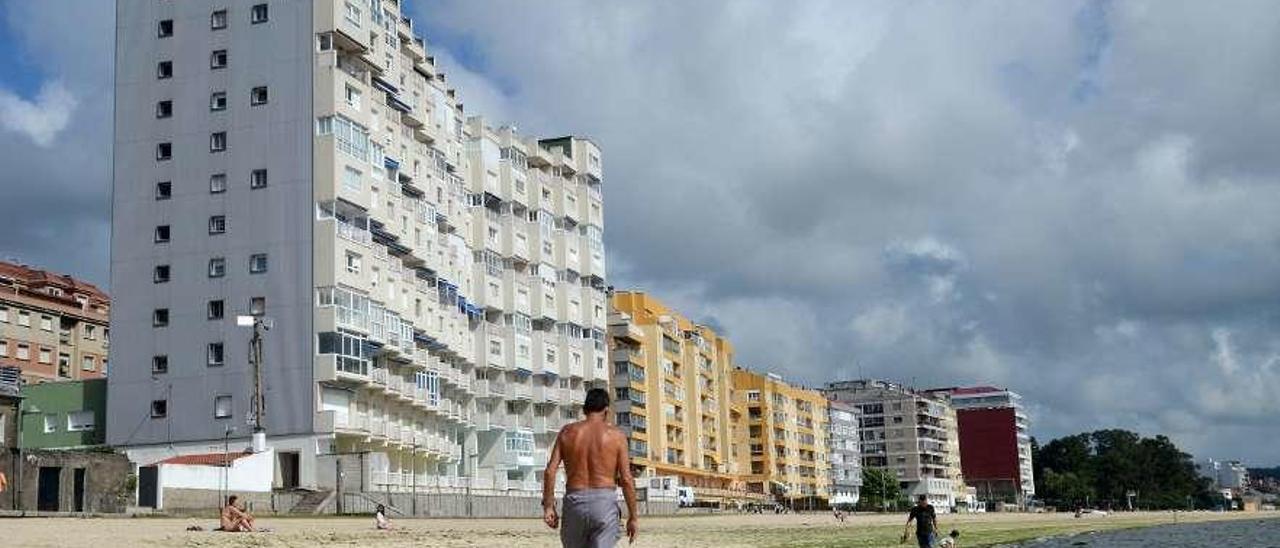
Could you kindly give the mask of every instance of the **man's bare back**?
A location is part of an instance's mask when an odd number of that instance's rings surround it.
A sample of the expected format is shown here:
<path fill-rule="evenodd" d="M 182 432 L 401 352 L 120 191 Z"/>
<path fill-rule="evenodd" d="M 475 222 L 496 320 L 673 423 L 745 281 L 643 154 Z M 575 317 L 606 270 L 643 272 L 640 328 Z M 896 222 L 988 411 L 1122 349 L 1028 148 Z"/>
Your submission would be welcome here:
<path fill-rule="evenodd" d="M 613 546 L 618 531 L 616 489 L 621 485 L 628 510 L 626 528 L 628 537 L 634 542 L 637 525 L 634 481 L 631 473 L 626 435 L 621 430 L 607 423 L 608 393 L 601 389 L 593 389 L 588 392 L 583 408 L 586 419 L 563 427 L 558 436 L 545 469 L 543 498 L 544 520 L 550 528 L 560 528 L 563 546 Z M 561 528 L 560 517 L 556 510 L 554 495 L 557 471 L 561 462 L 565 464 L 566 492 L 564 502 L 565 526 Z"/>

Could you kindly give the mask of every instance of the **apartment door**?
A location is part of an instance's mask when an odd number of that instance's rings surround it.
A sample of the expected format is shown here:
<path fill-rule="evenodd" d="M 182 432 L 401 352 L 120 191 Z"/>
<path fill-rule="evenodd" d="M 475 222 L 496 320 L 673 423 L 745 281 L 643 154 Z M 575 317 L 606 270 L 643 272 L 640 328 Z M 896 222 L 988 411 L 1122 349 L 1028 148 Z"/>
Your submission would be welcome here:
<path fill-rule="evenodd" d="M 37 510 L 41 511 L 56 512 L 60 510 L 59 505 L 60 483 L 61 467 L 40 467 L 38 476 L 37 497 Z"/>
<path fill-rule="evenodd" d="M 72 503 L 74 512 L 84 512 L 85 508 L 86 468 L 76 468 L 73 472 L 73 499 Z"/>
<path fill-rule="evenodd" d="M 138 479 L 138 506 L 143 507 L 156 508 L 158 496 L 158 468 L 155 466 L 143 466 L 139 468 Z"/>
<path fill-rule="evenodd" d="M 285 489 L 294 489 L 298 487 L 299 481 L 300 455 L 296 452 L 278 452 L 278 464 L 280 472 L 280 488 Z"/>

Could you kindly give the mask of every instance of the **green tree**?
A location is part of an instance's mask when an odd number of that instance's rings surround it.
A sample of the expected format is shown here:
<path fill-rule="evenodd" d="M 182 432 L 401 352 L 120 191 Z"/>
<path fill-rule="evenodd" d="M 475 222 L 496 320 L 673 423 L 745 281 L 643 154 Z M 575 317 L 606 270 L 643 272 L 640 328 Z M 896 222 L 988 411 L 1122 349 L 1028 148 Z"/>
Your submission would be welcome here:
<path fill-rule="evenodd" d="M 1112 429 L 1074 435 L 1054 440 L 1034 450 L 1033 456 L 1038 475 L 1038 493 L 1043 500 L 1064 508 L 1087 504 L 1108 508 L 1128 508 L 1128 493 L 1133 492 L 1135 507 L 1147 509 L 1186 508 L 1189 500 L 1202 500 L 1209 483 L 1196 472 L 1191 456 L 1183 452 L 1167 437 L 1160 435 L 1153 438 L 1145 438 L 1134 432 Z"/>
<path fill-rule="evenodd" d="M 879 511 L 889 509 L 896 509 L 898 501 L 902 495 L 899 481 L 888 470 L 877 468 L 864 467 L 862 472 L 863 484 L 860 491 L 861 495 L 860 499 L 862 507 L 867 510 Z"/>

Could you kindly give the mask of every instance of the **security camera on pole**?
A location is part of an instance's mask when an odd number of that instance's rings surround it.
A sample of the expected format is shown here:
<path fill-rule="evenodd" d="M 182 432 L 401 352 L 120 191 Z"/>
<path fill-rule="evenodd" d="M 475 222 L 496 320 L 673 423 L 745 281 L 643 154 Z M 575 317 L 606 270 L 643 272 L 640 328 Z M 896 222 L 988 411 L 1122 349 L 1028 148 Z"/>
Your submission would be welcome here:
<path fill-rule="evenodd" d="M 249 361 L 253 369 L 254 390 L 251 408 L 251 422 L 253 424 L 252 447 L 252 453 L 260 453 L 266 451 L 265 431 L 263 420 L 265 412 L 265 403 L 262 378 L 262 333 L 273 327 L 270 319 L 252 315 L 238 315 L 236 321 L 237 325 L 241 327 L 252 327 L 253 331 L 250 344 L 249 355 Z"/>

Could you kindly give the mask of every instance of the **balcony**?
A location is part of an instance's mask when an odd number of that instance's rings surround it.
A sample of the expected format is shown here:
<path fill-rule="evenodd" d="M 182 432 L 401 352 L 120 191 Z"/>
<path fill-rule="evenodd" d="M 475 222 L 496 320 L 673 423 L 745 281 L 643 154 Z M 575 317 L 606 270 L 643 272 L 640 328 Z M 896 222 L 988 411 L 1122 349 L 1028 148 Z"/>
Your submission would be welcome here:
<path fill-rule="evenodd" d="M 609 335 L 615 338 L 637 344 L 642 344 L 644 341 L 644 334 L 641 328 L 631 323 L 623 324 L 612 324 L 608 326 Z"/>
<path fill-rule="evenodd" d="M 532 397 L 532 388 L 529 384 L 523 383 L 511 383 L 508 385 L 510 388 L 510 395 L 511 399 L 524 400 L 530 400 Z"/>

